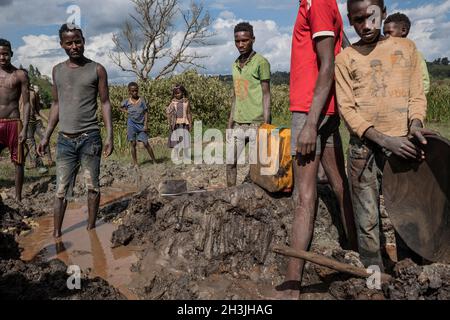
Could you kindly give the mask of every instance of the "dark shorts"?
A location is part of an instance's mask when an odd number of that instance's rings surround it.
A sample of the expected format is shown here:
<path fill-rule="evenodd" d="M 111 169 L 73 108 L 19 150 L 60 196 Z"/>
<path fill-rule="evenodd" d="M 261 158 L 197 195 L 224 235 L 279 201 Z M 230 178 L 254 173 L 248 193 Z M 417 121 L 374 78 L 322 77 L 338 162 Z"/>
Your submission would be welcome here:
<path fill-rule="evenodd" d="M 139 124 L 132 122 L 128 122 L 127 129 L 127 138 L 129 142 L 139 141 L 142 142 L 148 142 L 149 138 L 148 134 L 144 131 L 144 126 L 143 124 Z"/>
<path fill-rule="evenodd" d="M 57 187 L 56 196 L 60 199 L 67 198 L 72 196 L 72 191 L 78 173 L 81 167 L 83 177 L 84 177 L 87 189 L 91 191 L 99 192 L 99 181 L 100 165 L 102 150 L 102 143 L 101 136 L 99 131 L 95 131 L 86 133 L 74 138 L 69 137 L 61 133 L 59 134 L 57 144 L 57 153 L 56 160 L 57 166 L 56 170 L 57 180 Z"/>
<path fill-rule="evenodd" d="M 316 148 L 316 155 L 319 156 L 323 153 L 322 152 L 325 147 L 337 147 L 341 146 L 335 144 L 340 143 L 340 138 L 338 141 L 334 136 L 336 132 L 338 132 L 340 124 L 340 118 L 337 114 L 332 116 L 321 116 L 317 139 Z M 293 112 L 292 120 L 291 133 L 291 156 L 297 156 L 297 144 L 298 138 L 307 121 L 308 114 L 300 112 Z"/>
<path fill-rule="evenodd" d="M 22 123 L 20 119 L 0 119 L 0 153 L 6 148 L 8 148 L 10 152 L 12 162 L 20 165 L 23 164 L 23 149 L 19 143 L 19 136 L 22 129 Z"/>

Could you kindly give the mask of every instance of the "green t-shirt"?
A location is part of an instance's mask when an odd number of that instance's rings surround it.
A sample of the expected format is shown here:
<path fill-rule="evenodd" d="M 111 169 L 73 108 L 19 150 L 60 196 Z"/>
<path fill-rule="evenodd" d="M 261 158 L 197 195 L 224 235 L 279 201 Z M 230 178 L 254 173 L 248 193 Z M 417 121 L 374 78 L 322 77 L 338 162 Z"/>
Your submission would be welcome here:
<path fill-rule="evenodd" d="M 251 123 L 261 123 L 264 121 L 263 100 L 263 94 L 261 85 L 261 81 L 270 80 L 271 75 L 269 62 L 264 57 L 257 53 L 240 69 L 239 60 L 235 61 L 232 67 L 233 71 L 233 81 L 236 98 L 235 111 L 233 116 L 234 122 L 246 124 Z"/>

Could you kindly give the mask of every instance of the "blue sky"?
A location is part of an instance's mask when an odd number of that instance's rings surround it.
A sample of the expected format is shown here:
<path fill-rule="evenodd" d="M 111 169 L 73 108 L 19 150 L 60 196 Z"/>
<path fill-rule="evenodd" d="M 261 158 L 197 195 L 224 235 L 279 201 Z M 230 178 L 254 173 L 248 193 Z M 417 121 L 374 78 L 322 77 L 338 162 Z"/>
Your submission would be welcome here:
<path fill-rule="evenodd" d="M 111 37 L 113 33 L 118 31 L 123 22 L 133 10 L 130 0 L 105 0 L 101 1 L 83 0 L 72 1 L 58 0 L 0 0 L 0 8 L 2 16 L 0 23 L 0 36 L 11 41 L 16 52 L 14 63 L 21 63 L 26 66 L 31 63 L 38 66 L 44 73 L 50 74 L 52 66 L 66 58 L 59 47 L 56 33 L 59 25 L 65 21 L 69 15 L 66 12 L 67 6 L 75 4 L 81 8 L 81 23 L 86 35 L 88 46 L 87 56 L 104 64 L 110 72 L 113 81 L 125 81 L 132 77 L 123 73 L 112 64 L 106 53 L 112 49 Z M 236 55 L 232 37 L 232 28 L 235 23 L 244 20 L 250 21 L 255 25 L 257 41 L 256 49 L 268 57 L 274 70 L 289 71 L 291 34 L 298 7 L 298 0 L 204 0 L 204 4 L 215 20 L 211 29 L 218 35 L 214 38 L 215 46 L 202 49 L 210 57 L 201 62 L 205 67 L 204 73 L 214 74 L 229 73 L 229 66 Z M 450 56 L 450 0 L 432 0 L 428 1 L 412 0 L 407 1 L 385 0 L 389 13 L 400 11 L 409 15 L 413 23 L 411 37 L 428 60 L 443 56 Z M 338 0 L 343 18 L 346 23 L 345 0 Z M 350 37 L 356 40 L 351 29 L 347 26 L 346 30 Z M 180 0 L 185 4 L 190 0 Z"/>

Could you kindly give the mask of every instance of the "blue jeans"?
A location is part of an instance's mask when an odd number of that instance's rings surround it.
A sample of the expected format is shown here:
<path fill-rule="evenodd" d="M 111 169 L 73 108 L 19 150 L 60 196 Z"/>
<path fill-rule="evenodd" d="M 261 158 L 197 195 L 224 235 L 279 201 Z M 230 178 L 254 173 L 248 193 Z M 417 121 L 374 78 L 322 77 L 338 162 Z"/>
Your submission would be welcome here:
<path fill-rule="evenodd" d="M 102 150 L 102 143 L 101 136 L 99 131 L 93 131 L 88 133 L 84 133 L 79 136 L 72 138 L 61 133 L 58 135 L 56 162 L 57 187 L 56 196 L 59 199 L 66 199 L 71 196 L 78 172 L 81 166 L 82 172 L 88 191 L 100 192 L 99 181 L 100 165 Z"/>

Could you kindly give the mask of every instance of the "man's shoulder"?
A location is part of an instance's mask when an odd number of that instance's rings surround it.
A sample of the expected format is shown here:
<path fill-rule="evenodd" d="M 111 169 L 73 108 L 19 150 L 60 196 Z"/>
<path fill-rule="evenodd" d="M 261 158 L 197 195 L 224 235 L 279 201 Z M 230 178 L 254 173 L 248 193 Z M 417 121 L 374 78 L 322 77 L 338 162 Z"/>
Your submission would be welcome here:
<path fill-rule="evenodd" d="M 258 64 L 269 64 L 270 66 L 270 63 L 264 56 L 259 53 L 256 53 L 254 57 L 252 58 L 256 60 Z"/>
<path fill-rule="evenodd" d="M 69 60 L 65 60 L 57 64 L 53 67 L 55 70 L 60 68 L 66 65 L 68 61 Z"/>
<path fill-rule="evenodd" d="M 335 14 L 338 8 L 337 4 L 335 0 L 307 0 L 307 9 L 311 9 L 313 6 L 320 9 L 322 8 L 330 10 Z"/>

